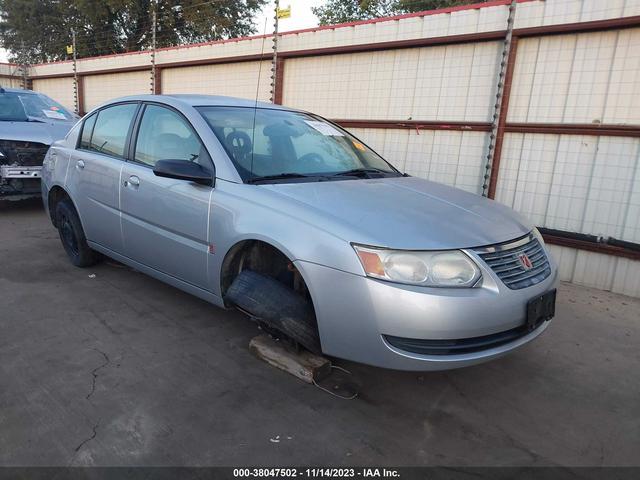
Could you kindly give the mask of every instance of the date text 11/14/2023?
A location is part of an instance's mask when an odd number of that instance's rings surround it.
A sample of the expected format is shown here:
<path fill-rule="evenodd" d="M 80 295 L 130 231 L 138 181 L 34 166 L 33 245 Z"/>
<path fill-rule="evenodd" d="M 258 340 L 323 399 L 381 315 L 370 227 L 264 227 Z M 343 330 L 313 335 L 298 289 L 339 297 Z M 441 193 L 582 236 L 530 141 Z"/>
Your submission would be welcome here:
<path fill-rule="evenodd" d="M 398 470 L 386 468 L 324 468 L 319 467 L 315 468 L 237 468 L 233 470 L 233 476 L 237 478 L 400 478 L 400 474 Z"/>

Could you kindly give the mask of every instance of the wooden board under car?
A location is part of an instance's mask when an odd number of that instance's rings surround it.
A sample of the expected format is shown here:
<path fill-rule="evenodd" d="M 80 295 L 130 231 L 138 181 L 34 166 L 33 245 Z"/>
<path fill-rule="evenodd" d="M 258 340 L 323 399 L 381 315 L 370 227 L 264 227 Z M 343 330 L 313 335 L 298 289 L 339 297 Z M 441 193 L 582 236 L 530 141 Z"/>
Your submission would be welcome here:
<path fill-rule="evenodd" d="M 331 362 L 325 358 L 304 350 L 297 352 L 292 351 L 270 337 L 266 335 L 260 335 L 255 337 L 250 341 L 249 348 L 252 353 L 269 364 L 295 376 L 300 379 L 308 383 L 318 382 L 330 374 L 331 370 Z"/>

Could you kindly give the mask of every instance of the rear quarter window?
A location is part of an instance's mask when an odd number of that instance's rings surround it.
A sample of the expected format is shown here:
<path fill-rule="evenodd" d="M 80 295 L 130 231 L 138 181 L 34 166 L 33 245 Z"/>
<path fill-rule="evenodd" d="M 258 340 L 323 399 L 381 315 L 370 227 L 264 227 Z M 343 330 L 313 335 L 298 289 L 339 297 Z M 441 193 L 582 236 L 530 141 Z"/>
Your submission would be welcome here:
<path fill-rule="evenodd" d="M 89 149 L 90 147 L 91 138 L 96 120 L 98 114 L 93 114 L 84 121 L 82 131 L 82 136 L 80 141 L 79 148 L 84 149 Z"/>

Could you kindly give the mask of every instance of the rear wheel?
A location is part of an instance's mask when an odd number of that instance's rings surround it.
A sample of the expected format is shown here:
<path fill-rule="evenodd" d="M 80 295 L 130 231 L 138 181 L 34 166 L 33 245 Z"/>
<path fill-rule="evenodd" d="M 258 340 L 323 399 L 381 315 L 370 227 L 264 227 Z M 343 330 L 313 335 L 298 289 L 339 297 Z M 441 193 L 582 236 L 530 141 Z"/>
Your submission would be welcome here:
<path fill-rule="evenodd" d="M 97 263 L 100 255 L 89 247 L 78 215 L 73 205 L 69 199 L 63 199 L 57 203 L 55 212 L 58 231 L 63 246 L 72 264 L 78 267 L 86 267 L 91 266 Z"/>

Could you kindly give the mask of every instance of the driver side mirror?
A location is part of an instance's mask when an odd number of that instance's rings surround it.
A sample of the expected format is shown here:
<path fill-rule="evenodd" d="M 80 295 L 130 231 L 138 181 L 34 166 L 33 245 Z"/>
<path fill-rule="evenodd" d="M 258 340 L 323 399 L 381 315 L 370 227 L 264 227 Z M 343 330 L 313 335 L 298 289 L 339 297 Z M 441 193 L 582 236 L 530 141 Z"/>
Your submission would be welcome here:
<path fill-rule="evenodd" d="M 212 173 L 204 168 L 200 164 L 187 160 L 158 160 L 154 166 L 153 171 L 156 176 L 189 181 L 202 185 L 213 186 L 214 180 Z"/>

